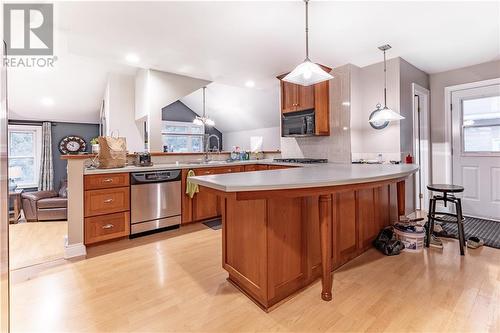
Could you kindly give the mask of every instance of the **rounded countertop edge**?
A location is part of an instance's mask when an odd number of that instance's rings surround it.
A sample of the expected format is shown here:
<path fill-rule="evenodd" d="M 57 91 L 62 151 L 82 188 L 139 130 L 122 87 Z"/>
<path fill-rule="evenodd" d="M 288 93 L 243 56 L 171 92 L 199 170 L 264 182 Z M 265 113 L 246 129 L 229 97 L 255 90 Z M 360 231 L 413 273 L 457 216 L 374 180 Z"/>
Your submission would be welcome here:
<path fill-rule="evenodd" d="M 359 177 L 355 179 L 343 179 L 331 181 L 327 180 L 323 182 L 299 183 L 286 185 L 282 184 L 272 185 L 260 185 L 238 186 L 226 186 L 214 183 L 214 182 L 203 180 L 205 179 L 224 175 L 214 175 L 190 177 L 191 180 L 198 185 L 208 187 L 220 191 L 230 193 L 244 192 L 267 191 L 292 190 L 329 187 L 356 184 L 370 183 L 395 179 L 406 177 L 417 172 L 419 168 L 418 165 L 413 164 L 414 168 L 410 170 L 398 172 L 392 174 L 369 177 Z M 286 172 L 290 170 L 274 170 L 271 172 Z M 259 171 L 263 173 L 267 171 Z"/>

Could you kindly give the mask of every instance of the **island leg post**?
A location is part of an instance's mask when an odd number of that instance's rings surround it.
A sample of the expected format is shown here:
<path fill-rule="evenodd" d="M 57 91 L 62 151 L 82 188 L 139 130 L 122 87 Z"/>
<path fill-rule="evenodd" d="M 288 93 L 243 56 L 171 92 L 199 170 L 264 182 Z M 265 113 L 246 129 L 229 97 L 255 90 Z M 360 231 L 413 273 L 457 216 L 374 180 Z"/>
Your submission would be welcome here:
<path fill-rule="evenodd" d="M 397 204 L 398 216 L 398 220 L 401 220 L 401 218 L 406 216 L 405 211 L 405 181 L 403 180 L 398 182 L 397 183 Z"/>
<path fill-rule="evenodd" d="M 323 300 L 328 301 L 332 300 L 332 260 L 331 256 L 332 252 L 332 199 L 331 195 L 319 195 L 319 210 L 320 232 L 320 245 L 321 251 L 322 273 L 322 291 L 321 296 Z"/>

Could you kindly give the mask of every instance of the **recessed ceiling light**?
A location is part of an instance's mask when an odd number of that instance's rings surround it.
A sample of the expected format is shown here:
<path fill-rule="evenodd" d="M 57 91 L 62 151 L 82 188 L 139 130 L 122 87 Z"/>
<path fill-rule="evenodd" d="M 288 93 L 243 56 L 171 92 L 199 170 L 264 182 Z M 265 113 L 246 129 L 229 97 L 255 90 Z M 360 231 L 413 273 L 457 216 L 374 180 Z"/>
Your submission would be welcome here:
<path fill-rule="evenodd" d="M 48 97 L 45 97 L 41 99 L 41 104 L 45 106 L 50 106 L 54 105 L 54 103 L 53 99 Z"/>
<path fill-rule="evenodd" d="M 251 80 L 245 82 L 245 86 L 251 88 L 255 86 L 255 82 Z"/>
<path fill-rule="evenodd" d="M 125 59 L 126 59 L 127 62 L 132 63 L 138 63 L 140 59 L 136 54 L 128 54 Z"/>

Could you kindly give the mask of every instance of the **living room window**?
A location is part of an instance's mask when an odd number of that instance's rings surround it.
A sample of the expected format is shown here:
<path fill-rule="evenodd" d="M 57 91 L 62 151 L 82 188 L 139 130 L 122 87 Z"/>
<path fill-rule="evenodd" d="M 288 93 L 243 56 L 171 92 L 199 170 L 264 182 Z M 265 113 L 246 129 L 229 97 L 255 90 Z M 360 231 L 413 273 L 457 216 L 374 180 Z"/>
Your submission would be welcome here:
<path fill-rule="evenodd" d="M 38 187 L 38 183 L 40 170 L 41 150 L 41 142 L 42 138 L 41 133 L 41 126 L 21 125 L 9 125 L 8 130 L 9 152 L 9 157 L 8 161 L 9 165 L 9 174 L 14 180 L 17 185 L 22 188 Z"/>
<path fill-rule="evenodd" d="M 167 121 L 163 121 L 162 126 L 162 139 L 164 151 L 169 152 L 203 152 L 203 143 L 204 125 L 197 125 L 190 122 Z"/>

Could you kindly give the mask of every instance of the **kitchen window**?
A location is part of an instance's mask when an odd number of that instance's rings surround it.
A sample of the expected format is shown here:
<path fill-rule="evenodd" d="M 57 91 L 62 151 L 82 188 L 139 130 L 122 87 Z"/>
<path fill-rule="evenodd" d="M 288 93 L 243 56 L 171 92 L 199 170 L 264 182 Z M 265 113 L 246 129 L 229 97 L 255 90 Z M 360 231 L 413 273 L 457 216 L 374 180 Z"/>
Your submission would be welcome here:
<path fill-rule="evenodd" d="M 162 123 L 162 139 L 164 151 L 169 152 L 203 152 L 203 145 L 204 125 L 197 125 L 190 122 L 164 121 Z"/>
<path fill-rule="evenodd" d="M 8 136 L 9 152 L 8 161 L 11 172 L 16 174 L 14 180 L 17 185 L 22 188 L 38 187 L 38 183 L 40 170 L 41 150 L 41 142 L 42 138 L 41 133 L 41 126 L 15 125 L 8 125 Z"/>
<path fill-rule="evenodd" d="M 463 149 L 464 153 L 500 153 L 500 96 L 491 96 L 472 99 L 463 100 L 462 129 L 463 127 Z"/>

